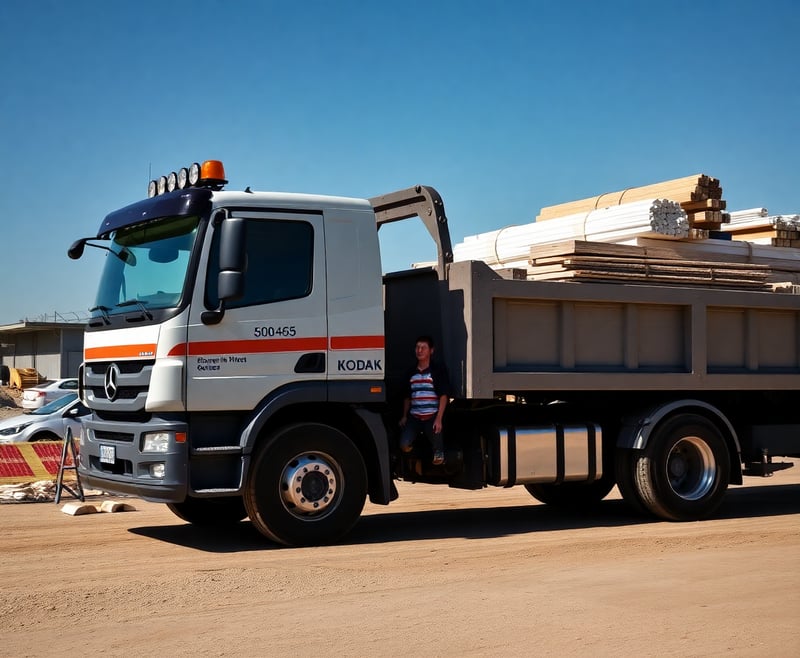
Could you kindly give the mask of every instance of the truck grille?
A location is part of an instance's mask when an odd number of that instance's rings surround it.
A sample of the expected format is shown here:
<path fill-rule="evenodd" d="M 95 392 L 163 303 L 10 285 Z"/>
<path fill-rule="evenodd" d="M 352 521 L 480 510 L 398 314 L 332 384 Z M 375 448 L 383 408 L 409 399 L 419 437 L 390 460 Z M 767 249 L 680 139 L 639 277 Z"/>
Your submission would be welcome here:
<path fill-rule="evenodd" d="M 109 361 L 89 362 L 85 364 L 84 379 L 85 389 L 90 407 L 98 412 L 121 413 L 132 413 L 144 411 L 145 404 L 153 367 L 154 361 L 151 359 L 131 361 Z M 109 398 L 106 383 L 106 374 L 113 363 L 115 367 L 116 376 L 113 400 Z"/>

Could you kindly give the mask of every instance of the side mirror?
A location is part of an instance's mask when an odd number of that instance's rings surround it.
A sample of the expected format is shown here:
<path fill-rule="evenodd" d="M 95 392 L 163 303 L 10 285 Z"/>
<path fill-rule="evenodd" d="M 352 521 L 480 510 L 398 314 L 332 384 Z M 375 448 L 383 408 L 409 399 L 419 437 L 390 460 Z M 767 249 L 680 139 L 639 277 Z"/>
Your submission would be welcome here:
<path fill-rule="evenodd" d="M 83 239 L 76 240 L 69 248 L 67 253 L 70 259 L 76 260 L 81 258 L 84 252 L 85 245 L 88 238 L 81 238 Z"/>
<path fill-rule="evenodd" d="M 201 314 L 201 321 L 207 325 L 218 324 L 224 316 L 226 300 L 233 300 L 241 297 L 244 293 L 244 273 L 246 266 L 246 224 L 244 218 L 236 217 L 228 217 L 221 222 L 220 229 L 220 245 L 219 264 L 220 270 L 218 275 L 217 292 L 219 300 L 219 308 L 211 311 L 206 311 Z"/>
<path fill-rule="evenodd" d="M 246 224 L 244 218 L 236 217 L 230 217 L 223 220 L 220 228 L 221 232 L 220 237 L 220 271 L 237 270 L 244 271 L 245 259 Z"/>
<path fill-rule="evenodd" d="M 221 224 L 220 247 L 220 270 L 218 280 L 218 293 L 220 301 L 240 298 L 244 291 L 244 275 L 246 256 L 246 224 L 244 218 L 225 218 Z"/>

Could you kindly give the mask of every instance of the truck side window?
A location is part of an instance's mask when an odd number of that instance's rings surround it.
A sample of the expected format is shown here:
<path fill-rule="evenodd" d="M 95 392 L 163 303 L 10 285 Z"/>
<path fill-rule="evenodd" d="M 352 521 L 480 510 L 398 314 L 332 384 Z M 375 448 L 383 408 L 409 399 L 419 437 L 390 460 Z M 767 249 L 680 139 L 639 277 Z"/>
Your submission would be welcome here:
<path fill-rule="evenodd" d="M 228 309 L 300 298 L 311 293 L 313 272 L 313 228 L 308 222 L 252 219 L 246 222 L 246 266 L 244 296 L 227 304 Z M 218 305 L 217 281 L 219 270 L 219 232 L 216 231 L 212 244 L 206 286 L 206 307 L 215 309 Z"/>

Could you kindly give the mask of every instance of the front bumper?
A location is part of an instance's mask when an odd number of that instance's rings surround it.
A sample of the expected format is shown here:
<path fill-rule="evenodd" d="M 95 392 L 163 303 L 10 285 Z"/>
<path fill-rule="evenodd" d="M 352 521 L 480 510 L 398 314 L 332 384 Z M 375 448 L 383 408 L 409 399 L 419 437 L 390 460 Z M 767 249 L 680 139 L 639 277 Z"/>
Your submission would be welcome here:
<path fill-rule="evenodd" d="M 186 421 L 153 416 L 147 423 L 129 423 L 104 421 L 93 417 L 83 421 L 78 462 L 78 473 L 84 486 L 116 494 L 136 496 L 152 502 L 182 502 L 186 499 L 188 487 L 188 445 L 186 441 L 176 442 L 173 436 L 180 433 L 187 436 L 187 425 Z M 145 433 L 168 432 L 172 435 L 166 452 L 142 452 Z M 163 464 L 163 477 L 154 477 L 152 467 Z"/>

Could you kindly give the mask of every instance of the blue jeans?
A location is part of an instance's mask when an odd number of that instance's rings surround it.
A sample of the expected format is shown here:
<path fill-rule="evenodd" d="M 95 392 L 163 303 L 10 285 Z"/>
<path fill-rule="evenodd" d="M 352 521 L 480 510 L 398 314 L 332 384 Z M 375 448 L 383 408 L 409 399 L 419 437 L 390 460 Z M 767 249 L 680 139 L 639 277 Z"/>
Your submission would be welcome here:
<path fill-rule="evenodd" d="M 435 433 L 433 427 L 435 416 L 425 420 L 417 418 L 409 414 L 405 425 L 402 430 L 400 438 L 400 450 L 405 453 L 411 452 L 414 443 L 420 433 L 424 434 L 430 443 L 434 452 L 439 451 L 443 451 L 443 441 L 441 432 Z"/>

